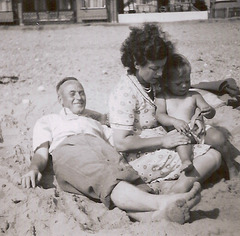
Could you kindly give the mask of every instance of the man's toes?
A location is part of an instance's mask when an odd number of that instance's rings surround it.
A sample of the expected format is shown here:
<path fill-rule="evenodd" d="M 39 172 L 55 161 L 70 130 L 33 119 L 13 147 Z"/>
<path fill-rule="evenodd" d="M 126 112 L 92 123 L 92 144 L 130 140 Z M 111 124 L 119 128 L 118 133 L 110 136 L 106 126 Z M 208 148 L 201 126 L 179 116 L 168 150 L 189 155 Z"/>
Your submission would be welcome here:
<path fill-rule="evenodd" d="M 185 199 L 181 199 L 179 200 L 178 200 L 174 203 L 169 206 L 166 212 L 166 220 L 173 222 L 176 222 L 180 224 L 184 224 L 185 222 L 189 220 L 190 217 L 188 205 L 187 206 L 186 201 Z"/>
<path fill-rule="evenodd" d="M 187 201 L 187 204 L 190 210 L 192 208 L 199 203 L 201 199 L 201 195 L 199 194 L 198 193 L 195 197 Z"/>
<path fill-rule="evenodd" d="M 185 199 L 190 209 L 197 204 L 198 204 L 201 198 L 201 186 L 199 182 L 195 182 L 191 190 L 187 193 L 186 192 Z"/>
<path fill-rule="evenodd" d="M 180 199 L 176 201 L 176 206 L 178 207 L 182 207 L 186 204 L 186 200 L 184 199 Z"/>
<path fill-rule="evenodd" d="M 194 182 L 193 186 L 189 193 L 190 194 L 188 195 L 193 197 L 197 195 L 201 192 L 201 184 L 198 182 Z"/>

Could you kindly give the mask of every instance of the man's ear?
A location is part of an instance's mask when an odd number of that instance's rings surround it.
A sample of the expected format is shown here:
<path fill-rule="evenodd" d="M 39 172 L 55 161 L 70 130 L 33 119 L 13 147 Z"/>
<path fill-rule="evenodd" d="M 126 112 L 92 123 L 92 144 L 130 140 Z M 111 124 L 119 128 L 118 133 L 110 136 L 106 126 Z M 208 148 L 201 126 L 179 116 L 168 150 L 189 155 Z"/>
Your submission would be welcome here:
<path fill-rule="evenodd" d="M 61 105 L 63 105 L 63 102 L 62 97 L 59 93 L 58 96 L 58 100 Z"/>

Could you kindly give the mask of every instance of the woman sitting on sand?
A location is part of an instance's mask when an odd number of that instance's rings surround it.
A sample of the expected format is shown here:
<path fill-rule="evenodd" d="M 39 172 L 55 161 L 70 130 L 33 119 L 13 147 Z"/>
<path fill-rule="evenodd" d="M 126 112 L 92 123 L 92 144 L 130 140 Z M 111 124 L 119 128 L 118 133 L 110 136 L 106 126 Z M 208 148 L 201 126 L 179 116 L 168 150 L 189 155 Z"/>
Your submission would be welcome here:
<path fill-rule="evenodd" d="M 160 180 L 176 180 L 172 187 L 167 186 L 168 192 L 186 192 L 192 188 L 194 181 L 204 182 L 212 173 L 218 169 L 221 163 L 221 156 L 219 152 L 204 145 L 195 145 L 194 158 L 193 162 L 194 168 L 186 174 L 185 172 L 180 173 L 181 163 L 179 156 L 174 149 L 176 146 L 186 144 L 190 142 L 187 137 L 177 132 L 171 132 L 167 133 L 162 127 L 158 127 L 158 123 L 156 117 L 156 107 L 154 103 L 154 99 L 156 95 L 160 90 L 157 83 L 162 74 L 163 68 L 169 55 L 174 52 L 174 48 L 171 42 L 167 40 L 163 31 L 155 24 L 144 24 L 144 27 L 133 27 L 128 37 L 122 45 L 121 50 L 122 55 L 121 58 L 123 65 L 128 68 L 127 74 L 123 76 L 110 95 L 109 104 L 109 118 L 111 127 L 113 131 L 113 138 L 115 147 L 138 172 L 141 177 L 141 169 L 149 169 L 149 174 L 143 178 L 145 182 L 150 183 L 157 180 L 162 183 Z M 148 137 L 145 132 L 150 129 L 156 129 L 157 126 L 158 137 Z M 198 128 L 198 133 L 202 132 L 204 128 L 203 124 L 200 120 L 196 120 L 196 124 Z M 141 166 L 140 158 L 145 158 L 147 164 Z M 163 185 L 156 184 L 159 191 L 163 191 Z"/>

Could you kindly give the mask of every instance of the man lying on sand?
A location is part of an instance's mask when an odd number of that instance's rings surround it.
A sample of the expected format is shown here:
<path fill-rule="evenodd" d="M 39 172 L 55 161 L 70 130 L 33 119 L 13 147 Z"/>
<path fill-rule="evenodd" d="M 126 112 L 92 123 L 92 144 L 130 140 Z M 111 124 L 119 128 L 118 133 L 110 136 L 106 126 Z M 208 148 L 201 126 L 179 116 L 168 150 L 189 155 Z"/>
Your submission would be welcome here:
<path fill-rule="evenodd" d="M 109 209 L 115 206 L 127 212 L 129 216 L 136 220 L 154 220 L 158 221 L 163 219 L 180 223 L 183 223 L 189 220 L 189 211 L 193 207 L 200 201 L 200 185 L 197 181 L 190 191 L 186 193 L 166 195 L 158 195 L 150 194 L 151 190 L 141 179 L 136 172 L 109 143 L 110 133 L 110 128 L 91 118 L 91 111 L 85 109 L 86 103 L 86 96 L 82 85 L 76 78 L 68 77 L 60 81 L 56 86 L 59 101 L 63 108 L 59 114 L 53 114 L 47 115 L 39 119 L 35 125 L 33 133 L 33 144 L 34 154 L 32 158 L 28 173 L 21 178 L 21 185 L 26 188 L 35 187 L 42 177 L 41 173 L 45 168 L 48 162 L 49 153 L 52 155 L 54 171 L 59 185 L 64 191 L 76 194 L 83 194 L 93 200 L 99 200 L 105 204 Z"/>

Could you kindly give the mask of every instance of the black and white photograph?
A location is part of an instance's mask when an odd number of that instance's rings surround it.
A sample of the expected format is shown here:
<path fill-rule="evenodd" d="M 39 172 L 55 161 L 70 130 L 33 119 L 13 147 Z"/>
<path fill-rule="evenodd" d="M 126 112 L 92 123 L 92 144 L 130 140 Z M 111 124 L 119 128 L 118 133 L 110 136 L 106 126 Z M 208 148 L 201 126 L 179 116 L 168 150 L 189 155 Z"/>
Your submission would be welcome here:
<path fill-rule="evenodd" d="M 0 0 L 0 235 L 7 236 L 168 236 L 238 236 L 240 231 L 240 40 L 240 0 L 26 0 Z"/>

